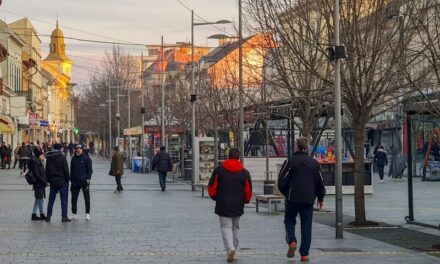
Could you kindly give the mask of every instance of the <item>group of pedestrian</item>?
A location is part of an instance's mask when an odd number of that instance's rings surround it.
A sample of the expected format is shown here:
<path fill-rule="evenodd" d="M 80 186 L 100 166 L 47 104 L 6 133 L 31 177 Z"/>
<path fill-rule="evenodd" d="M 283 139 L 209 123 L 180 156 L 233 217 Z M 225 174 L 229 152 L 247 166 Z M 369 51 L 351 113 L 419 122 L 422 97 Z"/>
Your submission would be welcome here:
<path fill-rule="evenodd" d="M 85 219 L 90 221 L 90 183 L 93 172 L 92 165 L 92 161 L 81 145 L 76 145 L 74 149 L 74 154 L 71 159 L 70 168 L 61 144 L 55 144 L 44 153 L 42 149 L 38 148 L 33 148 L 33 154 L 30 158 L 29 170 L 31 171 L 35 181 L 33 185 L 35 200 L 31 220 L 44 220 L 47 222 L 51 222 L 52 213 L 55 200 L 58 193 L 60 194 L 62 217 L 62 222 L 70 222 L 71 220 L 68 216 L 68 206 L 69 184 L 70 181 L 70 190 L 72 194 L 71 204 L 72 208 L 72 219 L 77 219 L 77 203 L 79 194 L 82 190 L 84 196 L 86 211 Z M 49 187 L 49 195 L 47 207 L 47 214 L 44 214 L 43 206 L 46 195 L 45 187 Z M 40 214 L 37 216 L 38 210 Z"/>
<path fill-rule="evenodd" d="M 301 245 L 299 250 L 301 262 L 309 262 L 309 250 L 311 245 L 313 212 L 315 200 L 317 200 L 318 208 L 322 209 L 325 193 L 325 189 L 320 169 L 319 163 L 309 155 L 309 144 L 306 138 L 299 138 L 295 147 L 296 151 L 292 157 L 285 161 L 280 171 L 278 182 L 278 187 L 285 197 L 285 211 L 284 224 L 286 232 L 286 242 L 288 246 L 287 257 L 291 258 L 295 257 L 298 242 L 295 233 L 296 219 L 299 214 L 301 221 Z M 236 253 L 239 243 L 239 226 L 240 218 L 244 213 L 244 207 L 246 203 L 249 203 L 252 197 L 252 182 L 249 172 L 245 169 L 240 161 L 240 151 L 234 148 L 229 151 L 228 159 L 224 161 L 222 165 L 216 168 L 213 172 L 208 185 L 208 191 L 211 198 L 216 202 L 215 213 L 219 216 L 220 228 L 226 252 L 226 258 L 228 262 L 233 262 L 236 258 Z"/>
<path fill-rule="evenodd" d="M 12 156 L 12 150 L 11 145 L 6 145 L 5 141 L 4 143 L 3 141 L 2 144 L 0 147 L 0 153 L 1 165 L 1 169 L 6 169 L 6 166 L 8 167 L 7 169 L 10 169 L 11 160 Z"/>

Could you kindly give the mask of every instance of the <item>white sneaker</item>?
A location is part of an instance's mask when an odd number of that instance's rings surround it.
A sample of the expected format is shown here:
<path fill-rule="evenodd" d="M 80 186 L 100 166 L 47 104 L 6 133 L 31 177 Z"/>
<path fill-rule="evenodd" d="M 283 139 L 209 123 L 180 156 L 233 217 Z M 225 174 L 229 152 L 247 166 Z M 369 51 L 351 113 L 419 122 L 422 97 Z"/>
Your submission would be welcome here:
<path fill-rule="evenodd" d="M 72 220 L 76 220 L 77 219 L 77 215 L 76 214 L 72 214 L 70 218 Z"/>
<path fill-rule="evenodd" d="M 380 180 L 381 183 L 385 182 L 383 181 L 385 180 Z"/>
<path fill-rule="evenodd" d="M 85 218 L 86 218 L 87 221 L 90 221 L 90 214 L 86 214 Z"/>

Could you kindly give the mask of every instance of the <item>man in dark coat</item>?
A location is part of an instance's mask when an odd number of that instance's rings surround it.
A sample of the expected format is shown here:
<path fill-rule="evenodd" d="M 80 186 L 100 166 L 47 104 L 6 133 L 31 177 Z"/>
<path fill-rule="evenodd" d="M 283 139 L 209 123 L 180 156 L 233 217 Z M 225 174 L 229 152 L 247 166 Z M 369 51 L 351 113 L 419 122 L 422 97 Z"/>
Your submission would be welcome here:
<path fill-rule="evenodd" d="M 29 164 L 29 170 L 32 171 L 33 175 L 37 182 L 33 184 L 35 198 L 31 220 L 47 220 L 43 210 L 44 202 L 44 198 L 46 197 L 45 190 L 47 184 L 45 175 L 45 171 L 43 163 L 45 157 L 42 151 L 36 148 L 34 150 L 34 155 L 31 160 Z M 38 209 L 40 213 L 39 218 L 37 215 Z"/>
<path fill-rule="evenodd" d="M 30 162 L 31 154 L 31 153 L 29 149 L 26 145 L 25 142 L 22 142 L 22 144 L 18 151 L 20 159 L 22 166 L 21 168 L 22 170 L 20 174 L 23 175 L 27 169 L 28 163 Z"/>
<path fill-rule="evenodd" d="M 245 169 L 239 159 L 240 157 L 240 153 L 238 149 L 234 148 L 229 150 L 229 159 L 224 161 L 223 165 L 216 168 L 213 172 L 208 185 L 208 191 L 211 198 L 216 201 L 215 212 L 219 216 L 220 222 L 220 226 L 225 247 L 227 251 L 227 261 L 230 262 L 234 261 L 235 257 L 235 251 L 237 250 L 239 241 L 238 239 L 239 225 L 239 221 L 244 212 L 244 207 L 245 203 L 249 203 L 252 197 L 252 183 L 249 172 Z"/>
<path fill-rule="evenodd" d="M 164 146 L 161 146 L 159 151 L 155 156 L 153 160 L 152 167 L 153 170 L 157 170 L 159 177 L 159 181 L 161 188 L 162 192 L 166 190 L 166 181 L 167 173 L 168 171 L 172 171 L 173 165 L 172 160 L 170 154 L 165 151 L 166 150 Z"/>
<path fill-rule="evenodd" d="M 6 158 L 7 151 L 7 147 L 4 141 L 0 147 L 0 153 L 1 165 L 1 169 L 5 169 L 6 163 L 5 156 Z"/>
<path fill-rule="evenodd" d="M 386 154 L 383 146 L 379 146 L 374 157 L 374 162 L 376 165 L 378 169 L 380 180 L 380 182 L 384 182 L 384 168 L 388 163 L 387 155 Z"/>
<path fill-rule="evenodd" d="M 110 172 L 109 173 L 110 176 L 114 176 L 117 185 L 117 189 L 113 192 L 116 193 L 120 193 L 124 190 L 121 183 L 121 179 L 124 174 L 123 159 L 122 155 L 119 152 L 119 147 L 115 146 L 113 149 Z"/>
<path fill-rule="evenodd" d="M 316 197 L 318 200 L 318 205 L 320 209 L 323 207 L 323 201 L 325 194 L 325 188 L 320 170 L 320 164 L 309 155 L 309 145 L 308 140 L 304 138 L 297 139 L 296 151 L 292 158 L 285 161 L 280 171 L 278 182 L 279 189 L 286 196 L 286 205 L 284 222 L 287 234 L 286 239 L 289 247 L 287 255 L 288 258 L 294 258 L 297 245 L 297 240 L 295 234 L 296 217 L 299 213 L 301 221 L 301 248 L 300 246 L 301 261 L 306 263 L 309 259 L 309 251 L 311 243 L 312 233 L 312 227 L 313 207 Z M 283 184 L 287 182 L 287 189 Z"/>
<path fill-rule="evenodd" d="M 86 212 L 86 220 L 90 220 L 90 189 L 89 189 L 91 177 L 93 172 L 92 165 L 92 161 L 90 157 L 83 150 L 81 145 L 77 145 L 75 148 L 75 155 L 72 157 L 70 169 L 71 169 L 71 187 L 72 199 L 72 219 L 76 219 L 77 209 L 77 203 L 79 194 L 82 189 L 85 202 Z"/>
<path fill-rule="evenodd" d="M 46 222 L 50 222 L 50 219 L 52 215 L 52 211 L 56 196 L 59 191 L 60 195 L 62 211 L 62 222 L 70 222 L 71 220 L 67 217 L 68 203 L 68 189 L 70 177 L 69 174 L 69 169 L 66 157 L 61 150 L 63 145 L 59 144 L 56 144 L 52 147 L 55 149 L 46 153 L 46 159 L 47 159 L 45 172 L 47 181 L 50 185 L 50 190 Z"/>

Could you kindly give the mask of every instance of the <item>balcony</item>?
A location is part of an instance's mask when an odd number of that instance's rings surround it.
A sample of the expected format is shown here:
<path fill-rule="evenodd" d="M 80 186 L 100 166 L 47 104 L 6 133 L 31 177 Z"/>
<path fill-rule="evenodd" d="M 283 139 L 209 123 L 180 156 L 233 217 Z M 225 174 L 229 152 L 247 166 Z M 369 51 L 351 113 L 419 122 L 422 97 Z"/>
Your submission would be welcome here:
<path fill-rule="evenodd" d="M 32 102 L 32 91 L 15 91 L 15 95 L 18 96 L 23 96 L 25 97 L 27 102 L 29 103 Z"/>

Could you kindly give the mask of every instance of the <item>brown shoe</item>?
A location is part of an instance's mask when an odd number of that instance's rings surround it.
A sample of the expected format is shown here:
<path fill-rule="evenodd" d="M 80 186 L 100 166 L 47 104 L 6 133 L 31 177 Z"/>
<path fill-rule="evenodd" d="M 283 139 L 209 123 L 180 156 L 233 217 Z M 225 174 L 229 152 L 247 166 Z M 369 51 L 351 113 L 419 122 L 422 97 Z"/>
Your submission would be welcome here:
<path fill-rule="evenodd" d="M 301 256 L 301 262 L 309 262 L 309 257 L 307 256 Z"/>
<path fill-rule="evenodd" d="M 294 258 L 295 256 L 295 252 L 297 248 L 297 243 L 295 242 L 293 242 L 289 244 L 289 248 L 287 254 L 287 258 Z"/>
<path fill-rule="evenodd" d="M 229 252 L 228 250 L 227 257 L 227 262 L 233 262 L 235 259 L 235 250 L 230 250 Z"/>

